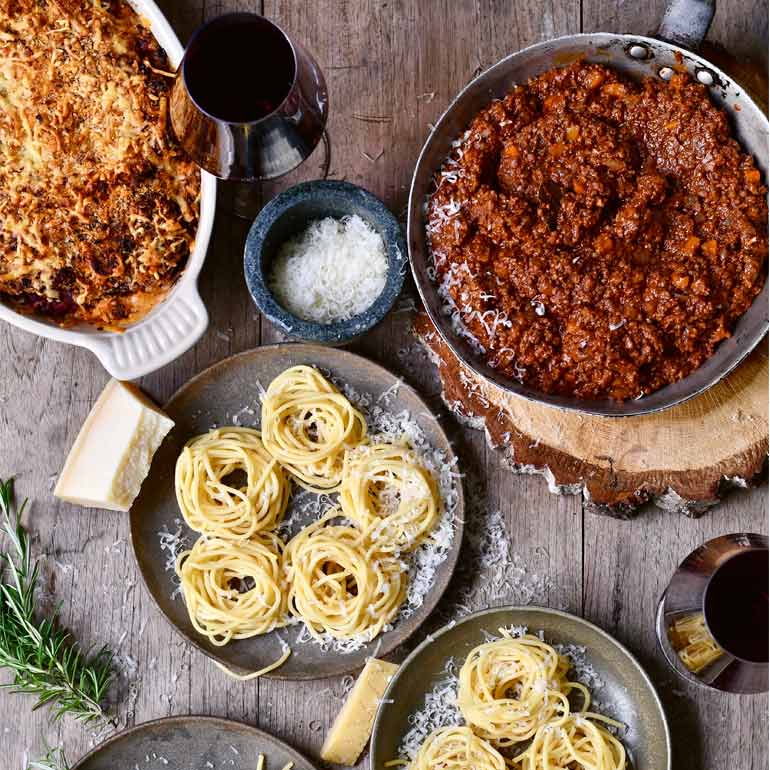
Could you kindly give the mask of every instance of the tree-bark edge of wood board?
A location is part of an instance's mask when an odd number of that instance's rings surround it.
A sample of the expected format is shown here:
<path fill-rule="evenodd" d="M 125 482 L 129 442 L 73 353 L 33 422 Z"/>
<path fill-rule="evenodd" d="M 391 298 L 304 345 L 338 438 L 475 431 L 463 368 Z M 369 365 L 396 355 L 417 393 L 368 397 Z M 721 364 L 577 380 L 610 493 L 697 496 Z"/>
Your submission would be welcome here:
<path fill-rule="evenodd" d="M 650 500 L 663 509 L 699 517 L 731 488 L 750 486 L 765 470 L 768 451 L 768 362 L 766 341 L 733 373 L 701 395 L 663 412 L 638 417 L 606 418 L 559 410 L 507 394 L 462 365 L 437 333 L 426 313 L 418 313 L 414 330 L 438 367 L 444 403 L 465 424 L 485 431 L 490 447 L 503 451 L 508 463 L 514 472 L 542 474 L 552 492 L 559 494 L 583 494 L 591 511 L 625 519 Z"/>

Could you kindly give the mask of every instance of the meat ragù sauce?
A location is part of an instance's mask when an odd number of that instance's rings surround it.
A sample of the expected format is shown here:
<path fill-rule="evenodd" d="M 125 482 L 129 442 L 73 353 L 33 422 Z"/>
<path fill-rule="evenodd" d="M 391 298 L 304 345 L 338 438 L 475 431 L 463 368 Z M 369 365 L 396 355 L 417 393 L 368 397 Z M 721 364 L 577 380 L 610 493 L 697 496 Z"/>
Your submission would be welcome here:
<path fill-rule="evenodd" d="M 766 190 L 753 160 L 733 139 L 727 115 L 711 102 L 706 88 L 679 72 L 668 82 L 651 78 L 637 84 L 605 66 L 579 62 L 565 68 L 548 71 L 496 101 L 474 119 L 465 135 L 454 144 L 427 204 L 427 227 L 437 284 L 456 325 L 478 345 L 491 368 L 543 392 L 589 399 L 633 400 L 684 378 L 711 356 L 763 288 L 768 244 Z"/>

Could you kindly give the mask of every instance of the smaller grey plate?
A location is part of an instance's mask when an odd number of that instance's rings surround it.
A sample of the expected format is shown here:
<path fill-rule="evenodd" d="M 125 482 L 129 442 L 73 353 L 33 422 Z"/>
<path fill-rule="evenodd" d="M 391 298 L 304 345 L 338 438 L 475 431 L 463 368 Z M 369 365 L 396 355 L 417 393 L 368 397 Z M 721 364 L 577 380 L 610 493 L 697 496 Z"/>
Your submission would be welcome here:
<path fill-rule="evenodd" d="M 426 694 L 447 676 L 445 668 L 449 659 L 453 657 L 459 670 L 471 649 L 485 641 L 485 633 L 496 635 L 501 627 L 526 626 L 531 633 L 543 632 L 545 641 L 554 645 L 575 645 L 585 648 L 585 658 L 601 681 L 601 686 L 589 687 L 595 709 L 626 724 L 629 728 L 620 735 L 629 756 L 629 768 L 636 770 L 671 770 L 671 739 L 665 713 L 651 680 L 630 652 L 602 629 L 579 617 L 557 610 L 533 607 L 503 607 L 475 613 L 454 624 L 449 624 L 418 646 L 402 665 L 384 695 L 375 720 L 370 757 L 370 770 L 384 770 L 385 763 L 398 757 L 399 747 L 410 726 L 410 716 L 423 707 Z"/>
<path fill-rule="evenodd" d="M 183 599 L 177 592 L 174 571 L 165 569 L 168 553 L 161 551 L 158 532 L 165 528 L 172 533 L 180 526 L 189 548 L 198 536 L 185 526 L 175 497 L 174 478 L 176 460 L 188 439 L 217 426 L 232 425 L 236 413 L 240 425 L 259 427 L 259 385 L 266 387 L 275 376 L 293 365 L 304 364 L 315 366 L 362 394 L 369 394 L 381 407 L 394 414 L 407 410 L 431 446 L 442 451 L 449 463 L 456 459 L 444 431 L 415 391 L 380 366 L 348 351 L 317 345 L 294 343 L 260 347 L 222 360 L 187 382 L 163 407 L 176 424 L 154 456 L 149 474 L 130 512 L 132 545 L 144 582 L 159 609 L 178 631 L 210 657 L 239 672 L 256 671 L 278 660 L 283 650 L 282 639 L 288 642 L 293 652 L 285 663 L 267 676 L 282 679 L 309 679 L 336 676 L 360 669 L 370 655 L 385 656 L 408 638 L 430 614 L 447 586 L 457 559 L 462 537 L 463 503 L 462 486 L 457 484 L 458 501 L 455 510 L 455 536 L 445 560 L 438 566 L 432 586 L 422 604 L 409 617 L 398 621 L 392 629 L 356 651 L 344 654 L 325 650 L 315 643 L 295 643 L 299 625 L 217 647 L 193 629 Z M 286 518 L 305 526 L 317 517 L 313 512 L 293 510 L 291 499 Z M 295 486 L 292 499 L 298 498 Z"/>
<path fill-rule="evenodd" d="M 199 716 L 178 716 L 147 722 L 109 738 L 76 763 L 72 770 L 133 770 L 137 767 L 147 770 L 203 770 L 225 768 L 229 770 L 255 770 L 260 752 L 265 758 L 265 770 L 281 770 L 290 762 L 294 762 L 294 770 L 315 770 L 314 766 L 300 754 L 285 743 L 254 727 L 219 718 Z"/>

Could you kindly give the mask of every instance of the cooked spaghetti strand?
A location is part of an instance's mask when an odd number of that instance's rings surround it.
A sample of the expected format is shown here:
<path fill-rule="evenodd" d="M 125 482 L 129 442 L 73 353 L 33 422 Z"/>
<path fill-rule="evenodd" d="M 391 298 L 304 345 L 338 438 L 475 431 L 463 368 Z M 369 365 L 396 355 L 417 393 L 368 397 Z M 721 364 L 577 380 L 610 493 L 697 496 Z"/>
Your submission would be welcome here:
<path fill-rule="evenodd" d="M 281 654 L 276 660 L 264 667 L 256 671 L 241 675 L 231 670 L 226 666 L 217 661 L 213 661 L 216 666 L 228 676 L 238 681 L 250 681 L 259 678 L 283 665 L 288 659 L 292 653 L 291 649 L 287 645 Z"/>
<path fill-rule="evenodd" d="M 455 726 L 437 729 L 426 738 L 410 765 L 410 770 L 505 770 L 506 766 L 505 760 L 497 750 L 477 735 L 467 726 Z"/>
<path fill-rule="evenodd" d="M 569 660 L 536 636 L 527 634 L 515 638 L 505 629 L 500 629 L 501 638 L 478 646 L 470 652 L 459 674 L 458 706 L 464 718 L 475 732 L 500 748 L 530 739 L 546 722 L 560 722 L 571 712 L 567 694 L 575 688 L 582 692 L 584 710 L 589 706 L 590 696 L 584 685 L 568 681 Z"/>
<path fill-rule="evenodd" d="M 440 500 L 435 481 L 419 462 L 415 454 L 406 443 L 374 443 L 362 445 L 347 452 L 345 456 L 340 493 L 340 504 L 345 515 L 365 532 L 371 543 L 384 552 L 408 552 L 420 545 L 433 529 L 439 517 Z"/>
<path fill-rule="evenodd" d="M 596 714 L 586 713 L 584 714 L 569 714 L 563 720 L 545 724 L 538 728 L 531 743 L 527 749 L 512 760 L 511 765 L 518 770 L 626 770 L 626 752 L 621 742 L 593 720 L 599 719 L 619 727 L 619 723 Z"/>
<path fill-rule="evenodd" d="M 365 636 L 367 641 L 373 639 L 395 616 L 405 596 L 406 580 L 403 564 L 397 559 L 377 553 L 368 547 L 360 530 L 347 526 L 329 524 L 340 515 L 340 510 L 334 509 L 300 532 L 285 546 L 284 561 L 287 581 L 289 585 L 289 611 L 304 622 L 311 634 L 319 638 L 324 632 L 339 640 Z"/>
<path fill-rule="evenodd" d="M 190 550 L 180 555 L 177 561 L 177 572 L 190 619 L 195 629 L 217 646 L 222 646 L 234 639 L 243 639 L 266 633 L 285 625 L 287 619 L 286 606 L 286 593 L 281 567 L 282 542 L 273 533 L 263 533 L 249 540 L 235 541 L 201 536 Z"/>

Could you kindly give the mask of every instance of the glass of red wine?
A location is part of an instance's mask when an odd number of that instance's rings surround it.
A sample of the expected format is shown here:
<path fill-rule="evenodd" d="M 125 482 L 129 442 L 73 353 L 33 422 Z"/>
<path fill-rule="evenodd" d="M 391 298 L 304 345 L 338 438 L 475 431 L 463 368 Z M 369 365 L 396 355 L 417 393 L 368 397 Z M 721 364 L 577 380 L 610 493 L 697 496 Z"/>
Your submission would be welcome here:
<path fill-rule="evenodd" d="M 737 552 L 722 562 L 711 576 L 705 590 L 703 601 L 704 618 L 709 631 L 717 644 L 726 652 L 747 663 L 768 665 L 768 549 L 750 548 Z"/>
<path fill-rule="evenodd" d="M 768 582 L 770 578 L 767 537 L 758 534 L 737 533 L 714 538 L 696 549 L 681 563 L 661 598 L 657 615 L 657 633 L 661 648 L 670 665 L 684 678 L 722 691 L 740 693 L 764 692 L 768 691 L 768 671 L 770 642 Z"/>
<path fill-rule="evenodd" d="M 177 73 L 170 100 L 171 125 L 176 138 L 189 157 L 205 170 L 222 179 L 252 182 L 278 177 L 297 167 L 313 152 L 324 133 L 328 109 L 327 89 L 321 70 L 310 54 L 265 17 L 251 13 L 231 13 L 217 17 L 200 27 L 191 38 Z"/>

